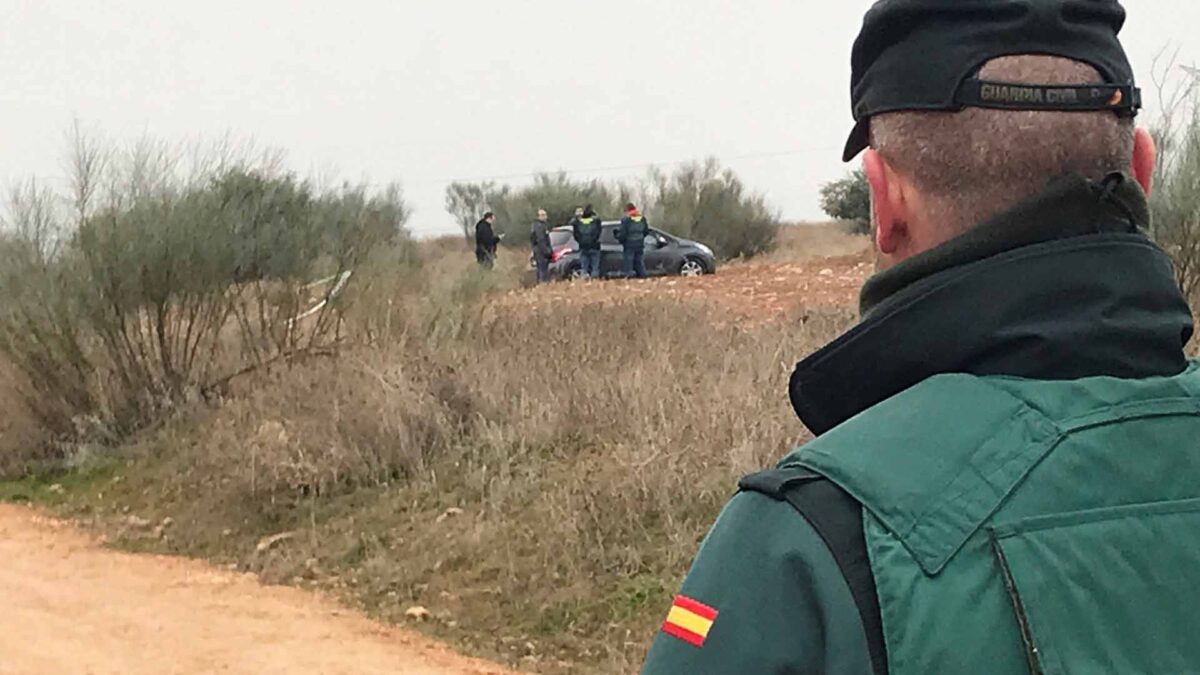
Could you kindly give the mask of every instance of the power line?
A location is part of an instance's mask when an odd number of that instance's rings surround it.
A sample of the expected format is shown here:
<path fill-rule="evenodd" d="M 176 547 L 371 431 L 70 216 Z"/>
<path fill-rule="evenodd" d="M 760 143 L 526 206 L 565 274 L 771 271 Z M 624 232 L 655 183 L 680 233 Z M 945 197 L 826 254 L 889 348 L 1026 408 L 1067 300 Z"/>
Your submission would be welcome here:
<path fill-rule="evenodd" d="M 455 178 L 404 182 L 405 185 L 426 185 L 449 184 L 457 182 L 478 182 L 534 178 L 541 175 L 562 173 L 566 175 L 604 173 L 618 171 L 627 171 L 668 166 L 677 166 L 697 161 L 696 156 L 687 159 L 653 162 L 645 162 L 634 164 L 614 166 L 568 169 L 561 169 L 554 171 L 536 171 L 532 172 L 464 178 Z M 719 162 L 731 162 L 791 156 L 821 152 L 835 152 L 841 149 L 836 147 L 797 149 L 712 158 Z"/>

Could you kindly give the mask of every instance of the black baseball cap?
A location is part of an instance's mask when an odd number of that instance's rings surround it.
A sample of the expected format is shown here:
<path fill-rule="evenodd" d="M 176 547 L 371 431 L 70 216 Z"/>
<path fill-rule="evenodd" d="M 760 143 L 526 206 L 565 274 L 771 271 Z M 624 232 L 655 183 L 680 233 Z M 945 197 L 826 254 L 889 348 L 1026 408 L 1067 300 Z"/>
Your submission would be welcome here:
<path fill-rule="evenodd" d="M 1118 37 L 1127 16 L 1119 0 L 880 0 L 869 11 L 853 48 L 851 94 L 855 125 L 844 151 L 844 161 L 850 161 L 869 145 L 869 119 L 880 113 L 900 111 L 959 111 L 968 106 L 1020 110 L 1088 111 L 1111 110 L 1121 116 L 1134 117 L 1141 106 L 1141 91 L 1134 86 L 1133 71 Z M 1105 82 L 1080 86 L 1021 84 L 979 80 L 979 70 L 990 60 L 1005 56 L 1030 54 L 1058 56 L 1093 65 Z"/>

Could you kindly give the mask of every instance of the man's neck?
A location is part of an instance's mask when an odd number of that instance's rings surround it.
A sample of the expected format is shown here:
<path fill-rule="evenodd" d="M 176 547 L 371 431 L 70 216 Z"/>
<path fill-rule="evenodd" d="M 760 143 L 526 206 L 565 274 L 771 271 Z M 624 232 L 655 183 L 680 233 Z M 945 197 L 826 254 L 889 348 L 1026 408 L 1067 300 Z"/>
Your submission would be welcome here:
<path fill-rule="evenodd" d="M 918 254 L 874 276 L 864 285 L 860 297 L 860 311 L 864 317 L 896 293 L 927 277 L 942 271 L 1024 246 L 1077 236 L 1106 232 L 1128 232 L 1148 229 L 1150 220 L 1146 198 L 1138 184 L 1124 174 L 1112 174 L 1101 181 L 1092 181 L 1079 174 L 1069 174 L 1052 181 L 1045 191 L 1007 211 L 985 221 L 941 245 Z"/>

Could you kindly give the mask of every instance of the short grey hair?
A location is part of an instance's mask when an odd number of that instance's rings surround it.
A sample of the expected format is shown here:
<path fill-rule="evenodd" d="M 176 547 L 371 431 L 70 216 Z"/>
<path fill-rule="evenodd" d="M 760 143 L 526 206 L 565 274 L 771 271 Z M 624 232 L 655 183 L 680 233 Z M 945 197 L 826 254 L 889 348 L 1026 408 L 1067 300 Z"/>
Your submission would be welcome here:
<path fill-rule="evenodd" d="M 936 226 L 954 236 L 1040 192 L 1050 180 L 1065 173 L 1078 172 L 1096 180 L 1113 171 L 1128 171 L 1133 158 L 1134 123 L 1108 112 L 1014 111 L 968 108 L 960 112 L 904 112 L 880 114 L 871 120 L 871 145 L 899 173 L 910 180 L 928 202 L 929 216 Z M 980 77 L 1014 83 L 1051 84 L 1086 84 L 1104 81 L 1096 69 L 1084 63 L 1053 56 L 1024 55 L 998 58 L 984 65 Z"/>

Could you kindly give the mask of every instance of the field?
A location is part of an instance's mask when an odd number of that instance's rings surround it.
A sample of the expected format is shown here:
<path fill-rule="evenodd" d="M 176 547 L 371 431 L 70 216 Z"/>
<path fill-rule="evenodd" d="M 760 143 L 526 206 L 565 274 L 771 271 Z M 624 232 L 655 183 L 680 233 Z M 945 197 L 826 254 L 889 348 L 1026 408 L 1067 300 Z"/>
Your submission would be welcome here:
<path fill-rule="evenodd" d="M 496 275 L 479 274 L 458 238 L 424 244 L 425 273 L 381 272 L 356 288 L 348 315 L 349 341 L 338 358 L 315 357 L 238 378 L 220 401 L 185 410 L 121 448 L 83 447 L 72 457 L 79 470 L 0 485 L 0 499 L 39 502 L 86 523 L 123 549 L 190 555 L 258 574 L 267 581 L 324 591 L 398 624 L 418 605 L 430 613 L 418 627 L 478 655 L 497 658 L 531 672 L 627 673 L 635 670 L 698 544 L 741 475 L 769 465 L 807 435 L 787 404 L 786 381 L 794 363 L 853 322 L 857 288 L 872 270 L 865 241 L 828 226 L 786 228 L 781 248 L 767 258 L 725 265 L 716 277 L 518 288 L 523 255 L 508 253 Z M 29 442 L 31 428 L 4 389 L 3 452 Z"/>

